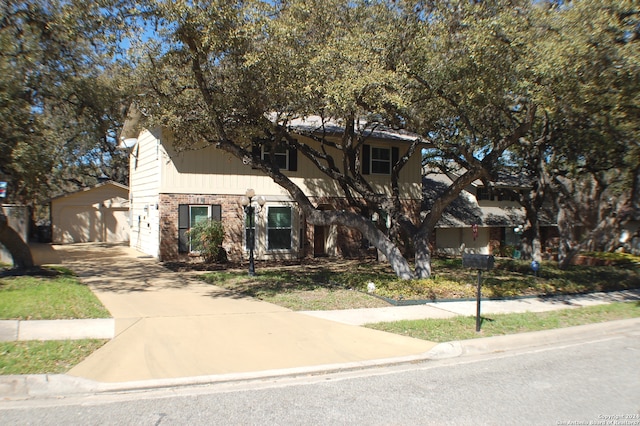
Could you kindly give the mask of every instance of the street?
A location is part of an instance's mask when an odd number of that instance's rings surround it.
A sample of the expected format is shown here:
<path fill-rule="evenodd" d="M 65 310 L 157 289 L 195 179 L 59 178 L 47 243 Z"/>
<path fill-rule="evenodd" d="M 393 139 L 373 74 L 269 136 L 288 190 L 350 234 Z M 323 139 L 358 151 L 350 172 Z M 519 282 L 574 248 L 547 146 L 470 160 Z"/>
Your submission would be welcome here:
<path fill-rule="evenodd" d="M 213 424 L 296 425 L 331 425 L 354 424 L 377 425 L 451 424 L 460 425 L 495 424 L 527 424 L 572 425 L 587 424 L 640 425 L 640 332 L 634 332 L 567 345 L 558 344 L 536 349 L 458 358 L 385 368 L 368 369 L 334 374 L 132 392 L 51 399 L 0 402 L 0 417 L 2 424 L 65 425 L 209 425 Z"/>

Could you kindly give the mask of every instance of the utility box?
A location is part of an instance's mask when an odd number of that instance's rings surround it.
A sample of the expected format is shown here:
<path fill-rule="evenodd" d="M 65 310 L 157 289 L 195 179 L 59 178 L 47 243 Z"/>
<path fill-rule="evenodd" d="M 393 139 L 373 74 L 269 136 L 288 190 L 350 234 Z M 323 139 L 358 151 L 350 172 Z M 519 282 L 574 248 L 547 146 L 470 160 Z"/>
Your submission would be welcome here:
<path fill-rule="evenodd" d="M 475 269 L 481 271 L 488 271 L 494 268 L 494 256 L 490 255 L 476 254 L 463 254 L 462 259 L 462 266 L 471 269 Z"/>

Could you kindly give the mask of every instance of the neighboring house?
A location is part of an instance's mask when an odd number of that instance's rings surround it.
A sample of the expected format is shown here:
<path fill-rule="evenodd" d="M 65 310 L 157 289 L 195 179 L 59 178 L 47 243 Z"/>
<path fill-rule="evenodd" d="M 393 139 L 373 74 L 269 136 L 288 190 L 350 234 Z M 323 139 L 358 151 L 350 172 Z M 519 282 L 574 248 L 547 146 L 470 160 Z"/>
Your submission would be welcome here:
<path fill-rule="evenodd" d="M 517 192 L 527 189 L 528 183 L 517 177 L 502 176 L 491 188 L 486 188 L 481 180 L 476 180 L 464 190 L 445 211 L 435 230 L 435 245 L 436 253 L 448 255 L 459 255 L 463 253 L 494 254 L 510 256 L 520 248 L 520 239 L 525 220 L 525 211 L 518 201 Z M 425 197 L 425 209 L 429 209 L 428 203 L 444 191 L 457 176 L 428 170 L 424 174 L 423 182 Z M 557 227 L 552 215 L 544 210 L 541 218 L 541 229 L 543 245 L 547 242 L 545 249 L 550 249 L 552 239 L 557 236 Z"/>
<path fill-rule="evenodd" d="M 107 181 L 86 189 L 54 198 L 51 201 L 52 242 L 60 244 L 87 242 L 101 242 L 116 243 L 129 241 L 129 191 L 128 187 L 111 181 Z"/>
<path fill-rule="evenodd" d="M 175 149 L 174 136 L 162 129 L 136 129 L 135 124 L 125 123 L 121 137 L 124 147 L 130 151 L 131 246 L 162 261 L 187 260 L 192 253 L 188 232 L 193 225 L 207 218 L 223 221 L 225 229 L 225 239 L 223 245 L 229 259 L 238 260 L 249 257 L 247 236 L 256 233 L 255 258 L 260 260 L 293 259 L 315 256 L 351 256 L 358 253 L 363 243 L 359 234 L 339 226 L 314 226 L 306 222 L 305 217 L 287 192 L 260 171 L 252 168 L 230 154 L 209 145 L 180 152 Z M 377 191 L 390 194 L 390 171 L 393 162 L 417 136 L 379 127 L 368 135 L 368 143 L 364 146 L 362 171 Z M 347 207 L 345 200 L 335 196 L 341 192 L 336 183 L 321 173 L 307 158 L 293 150 L 282 150 L 275 153 L 280 167 L 310 198 L 319 209 L 341 209 Z M 400 173 L 401 197 L 412 215 L 418 217 L 421 199 L 421 156 L 417 152 Z M 255 191 L 253 221 L 248 219 L 240 202 L 249 187 Z M 292 123 L 292 127 L 308 131 L 318 129 L 321 121 L 317 116 Z M 323 128 L 325 133 L 337 138 L 342 129 L 334 124 Z M 299 140 L 309 145 L 318 144 L 311 139 L 299 136 Z M 264 204 L 260 206 L 256 201 L 260 197 Z M 264 156 L 264 151 L 253 154 Z"/>

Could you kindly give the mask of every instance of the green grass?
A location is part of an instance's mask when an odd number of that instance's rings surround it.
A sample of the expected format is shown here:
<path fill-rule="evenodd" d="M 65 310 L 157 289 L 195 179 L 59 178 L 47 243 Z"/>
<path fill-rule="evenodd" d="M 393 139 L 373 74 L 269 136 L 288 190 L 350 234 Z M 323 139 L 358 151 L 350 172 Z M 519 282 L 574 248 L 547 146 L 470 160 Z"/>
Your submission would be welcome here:
<path fill-rule="evenodd" d="M 457 299 L 473 299 L 476 295 L 477 272 L 462 268 L 461 259 L 433 259 L 433 278 L 418 280 L 398 280 L 388 265 L 369 261 L 335 261 L 314 263 L 290 267 L 266 267 L 258 264 L 256 277 L 250 277 L 243 271 L 220 271 L 201 275 L 203 280 L 236 292 L 241 295 L 253 297 L 296 310 L 322 310 L 388 306 L 388 303 L 367 293 L 367 283 L 372 282 L 376 285 L 375 295 L 393 302 L 420 301 L 433 301 Z M 509 259 L 497 259 L 494 270 L 483 273 L 482 292 L 484 298 L 506 298 L 522 296 L 543 296 L 597 292 L 640 288 L 640 258 L 626 255 L 616 265 L 604 266 L 572 266 L 565 270 L 560 270 L 555 262 L 543 262 L 537 277 L 531 269 L 529 262 Z"/>
<path fill-rule="evenodd" d="M 65 372 L 83 360 L 89 355 L 106 343 L 107 340 L 87 339 L 85 340 L 59 341 L 31 341 L 9 342 L 0 342 L 0 375 L 29 374 L 56 374 Z"/>
<path fill-rule="evenodd" d="M 408 320 L 393 322 L 371 324 L 366 327 L 388 332 L 436 342 L 442 342 L 511 334 L 559 328 L 638 317 L 640 317 L 640 302 L 617 302 L 610 304 L 537 313 L 505 314 L 483 316 L 480 334 L 475 331 L 476 323 L 476 316 L 458 317 L 443 319 Z"/>
<path fill-rule="evenodd" d="M 50 271 L 50 276 L 10 276 L 0 278 L 0 319 L 40 320 L 51 319 L 99 318 L 111 317 L 109 313 L 87 286 L 79 282 L 68 270 L 62 269 Z"/>
<path fill-rule="evenodd" d="M 329 270 L 311 271 L 305 272 L 301 269 L 289 268 L 291 269 L 264 269 L 254 277 L 248 277 L 246 272 L 215 272 L 205 274 L 199 277 L 207 282 L 230 290 L 244 296 L 253 297 L 297 311 L 304 310 L 324 310 L 366 308 L 388 306 L 387 302 L 364 293 L 331 283 L 332 274 Z M 354 276 L 353 271 L 344 274 L 348 277 Z"/>

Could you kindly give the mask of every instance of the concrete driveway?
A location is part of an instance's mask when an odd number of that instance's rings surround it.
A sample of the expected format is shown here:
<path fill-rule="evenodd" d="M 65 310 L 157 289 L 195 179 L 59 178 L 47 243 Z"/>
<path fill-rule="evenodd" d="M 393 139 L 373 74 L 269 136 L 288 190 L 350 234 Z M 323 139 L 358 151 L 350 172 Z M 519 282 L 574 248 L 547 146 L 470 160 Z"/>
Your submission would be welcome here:
<path fill-rule="evenodd" d="M 45 256 L 75 271 L 83 282 L 88 284 L 115 319 L 116 329 L 115 338 L 71 370 L 68 374 L 103 382 L 124 382 L 262 371 L 359 362 L 424 354 L 434 347 L 434 343 L 309 316 L 251 298 L 241 297 L 216 286 L 203 283 L 189 274 L 171 272 L 156 261 L 126 246 L 99 243 L 55 245 L 50 253 L 35 253 L 42 260 Z"/>

